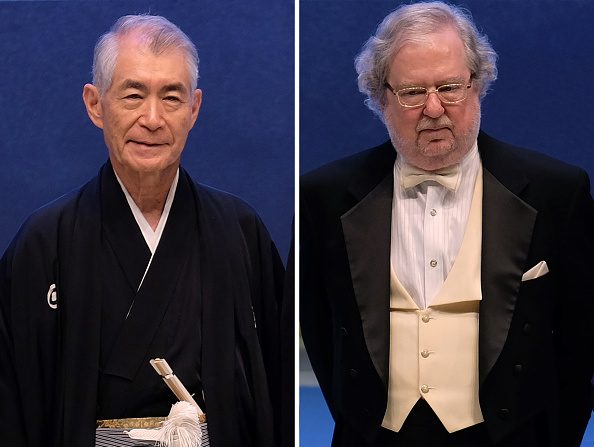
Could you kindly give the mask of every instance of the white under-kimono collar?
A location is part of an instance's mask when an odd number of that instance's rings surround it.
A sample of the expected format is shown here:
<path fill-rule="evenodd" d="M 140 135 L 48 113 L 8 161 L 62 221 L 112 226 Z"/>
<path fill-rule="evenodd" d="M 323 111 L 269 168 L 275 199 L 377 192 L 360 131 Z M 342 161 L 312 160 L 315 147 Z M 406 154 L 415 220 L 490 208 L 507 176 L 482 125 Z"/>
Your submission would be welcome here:
<path fill-rule="evenodd" d="M 150 250 L 153 255 L 156 250 L 166 224 L 178 183 L 179 175 L 179 168 L 178 168 L 167 196 L 163 211 L 158 224 L 155 230 L 153 230 L 127 190 L 116 173 L 116 177 L 124 193 L 130 208 Z"/>

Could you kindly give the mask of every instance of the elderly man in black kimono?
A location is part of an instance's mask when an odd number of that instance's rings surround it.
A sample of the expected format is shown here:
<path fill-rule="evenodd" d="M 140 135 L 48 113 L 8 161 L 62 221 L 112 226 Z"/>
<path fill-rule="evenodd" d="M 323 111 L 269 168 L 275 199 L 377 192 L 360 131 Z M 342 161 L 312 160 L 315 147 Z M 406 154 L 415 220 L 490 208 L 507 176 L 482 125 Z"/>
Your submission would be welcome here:
<path fill-rule="evenodd" d="M 83 99 L 92 122 L 103 131 L 110 158 L 96 177 L 79 189 L 38 210 L 26 222 L 2 258 L 0 268 L 0 437 L 4 446 L 93 446 L 96 419 L 166 416 L 175 398 L 148 364 L 152 357 L 166 358 L 178 376 L 207 412 L 211 446 L 271 446 L 280 444 L 280 404 L 290 404 L 291 396 L 281 397 L 281 347 L 280 322 L 283 268 L 275 247 L 259 217 L 239 199 L 195 183 L 179 165 L 187 135 L 197 119 L 202 93 L 196 88 L 198 59 L 194 45 L 182 31 L 160 16 L 125 16 L 118 20 L 96 45 L 93 70 L 93 84 L 84 85 Z"/>

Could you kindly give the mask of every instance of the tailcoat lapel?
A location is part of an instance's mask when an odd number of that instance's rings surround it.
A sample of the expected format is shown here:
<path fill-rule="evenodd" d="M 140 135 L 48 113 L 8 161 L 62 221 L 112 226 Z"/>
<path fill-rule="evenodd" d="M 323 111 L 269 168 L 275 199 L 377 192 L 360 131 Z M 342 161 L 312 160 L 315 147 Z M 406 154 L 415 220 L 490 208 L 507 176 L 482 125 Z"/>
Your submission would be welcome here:
<path fill-rule="evenodd" d="M 500 354 L 508 334 L 518 295 L 532 237 L 537 211 L 520 198 L 521 193 L 529 183 L 523 174 L 514 170 L 514 166 L 502 166 L 497 159 L 496 143 L 481 133 L 479 139 L 479 148 L 483 165 L 483 221 L 481 277 L 482 293 L 479 321 L 479 376 L 481 386 Z"/>
<path fill-rule="evenodd" d="M 479 374 L 481 385 L 495 363 L 503 347 L 512 319 L 535 223 L 537 211 L 521 199 L 521 194 L 528 182 L 524 175 L 508 165 L 502 166 L 497 159 L 497 143 L 481 133 L 479 137 L 479 148 L 483 165 L 483 223 L 481 276 L 482 298 L 480 315 L 479 350 Z M 384 383 L 387 384 L 389 352 L 389 278 L 391 213 L 393 190 L 392 157 L 389 169 L 377 170 L 361 181 L 353 181 L 349 190 L 354 199 L 354 206 L 341 216 L 341 220 L 348 257 L 352 282 L 367 347 L 376 370 Z"/>
<path fill-rule="evenodd" d="M 393 192 L 393 176 L 391 170 L 380 183 L 367 194 L 352 208 L 341 217 L 342 225 L 348 256 L 353 286 L 361 318 L 366 345 L 374 365 L 383 382 L 387 387 L 389 347 L 389 283 L 391 208 Z M 360 197 L 365 189 L 351 190 L 355 197 Z"/>

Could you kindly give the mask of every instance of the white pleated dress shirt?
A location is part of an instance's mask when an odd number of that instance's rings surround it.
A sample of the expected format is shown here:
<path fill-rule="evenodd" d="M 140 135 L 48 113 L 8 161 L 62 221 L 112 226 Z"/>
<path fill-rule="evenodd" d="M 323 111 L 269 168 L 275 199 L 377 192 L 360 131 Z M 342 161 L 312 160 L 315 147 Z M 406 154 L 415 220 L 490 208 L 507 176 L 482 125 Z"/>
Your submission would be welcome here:
<path fill-rule="evenodd" d="M 482 167 L 476 141 L 473 147 L 460 163 L 461 176 L 455 192 L 433 181 L 424 182 L 416 186 L 406 189 L 401 184 L 401 172 L 406 160 L 399 154 L 394 166 L 394 192 L 392 206 L 391 247 L 391 265 L 400 281 L 420 309 L 426 309 L 443 284 L 456 258 L 462 242 L 468 218 L 477 174 Z"/>

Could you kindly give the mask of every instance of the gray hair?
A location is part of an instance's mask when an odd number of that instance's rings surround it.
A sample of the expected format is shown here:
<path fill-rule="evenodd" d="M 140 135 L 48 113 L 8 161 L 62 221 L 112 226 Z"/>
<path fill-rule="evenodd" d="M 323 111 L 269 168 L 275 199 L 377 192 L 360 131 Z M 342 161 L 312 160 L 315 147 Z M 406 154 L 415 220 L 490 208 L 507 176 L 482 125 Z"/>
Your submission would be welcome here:
<path fill-rule="evenodd" d="M 195 46 L 186 34 L 181 31 L 178 27 L 163 17 L 148 15 L 127 15 L 118 19 L 107 33 L 102 35 L 95 46 L 93 66 L 93 83 L 102 94 L 110 88 L 118 54 L 118 43 L 121 38 L 131 33 L 138 33 L 148 48 L 155 54 L 160 54 L 171 49 L 178 49 L 184 52 L 192 89 L 196 89 L 198 78 L 198 67 L 199 61 L 197 51 Z"/>
<path fill-rule="evenodd" d="M 393 57 L 406 43 L 422 41 L 423 37 L 445 28 L 452 27 L 457 31 L 465 47 L 467 63 L 473 78 L 478 85 L 481 99 L 485 96 L 491 84 L 497 77 L 497 55 L 488 40 L 487 36 L 480 33 L 473 22 L 470 12 L 459 7 L 440 2 L 423 2 L 414 4 L 400 6 L 388 15 L 379 25 L 375 33 L 365 44 L 355 60 L 355 66 L 358 76 L 359 91 L 367 96 L 366 105 L 382 119 L 386 92 L 385 84 Z"/>

